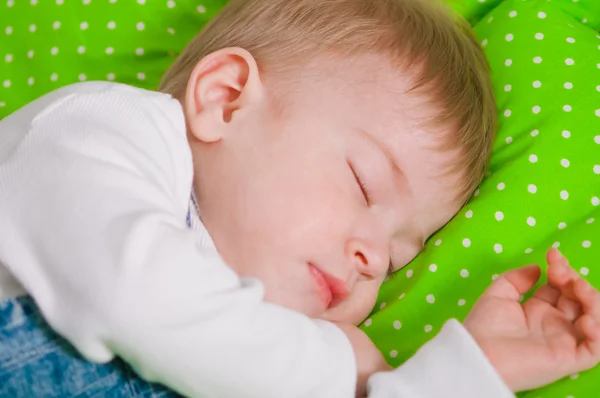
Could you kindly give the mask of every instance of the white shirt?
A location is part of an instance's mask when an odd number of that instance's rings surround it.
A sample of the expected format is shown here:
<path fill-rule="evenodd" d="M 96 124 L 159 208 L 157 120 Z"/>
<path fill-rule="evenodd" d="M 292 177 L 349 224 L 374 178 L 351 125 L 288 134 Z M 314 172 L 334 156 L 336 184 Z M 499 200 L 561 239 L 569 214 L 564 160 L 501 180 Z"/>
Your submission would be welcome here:
<path fill-rule="evenodd" d="M 343 333 L 331 323 L 311 319 L 294 311 L 265 302 L 262 282 L 240 277 L 222 261 L 201 221 L 195 217 L 192 230 L 186 225 L 193 171 L 193 165 L 181 105 L 169 96 L 112 83 L 95 82 L 72 85 L 47 95 L 0 121 L 0 299 L 27 293 L 33 296 L 49 324 L 90 361 L 107 362 L 119 355 L 144 378 L 163 384 L 189 397 L 324 398 L 353 398 L 357 371 L 352 347 Z M 456 321 L 449 321 L 439 335 L 396 371 L 374 375 L 369 382 L 371 398 L 404 397 L 513 397 L 468 333 Z"/>

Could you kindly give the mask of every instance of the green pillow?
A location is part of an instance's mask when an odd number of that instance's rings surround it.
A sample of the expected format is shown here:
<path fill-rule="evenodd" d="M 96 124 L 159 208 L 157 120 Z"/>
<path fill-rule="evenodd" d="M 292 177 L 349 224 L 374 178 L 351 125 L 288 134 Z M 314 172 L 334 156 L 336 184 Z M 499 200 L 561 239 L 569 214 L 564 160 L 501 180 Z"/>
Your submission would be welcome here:
<path fill-rule="evenodd" d="M 163 0 L 3 0 L 0 4 L 0 119 L 38 97 L 57 88 L 83 80 L 111 80 L 155 90 L 162 75 L 175 58 L 178 53 L 209 19 L 221 9 L 227 0 Z"/>
<path fill-rule="evenodd" d="M 490 63 L 500 116 L 499 134 L 495 143 L 488 175 L 468 205 L 446 226 L 429 240 L 423 253 L 383 285 L 375 311 L 363 326 L 393 366 L 401 364 L 437 332 L 449 317 L 464 318 L 475 301 L 496 275 L 509 269 L 533 263 L 545 266 L 545 252 L 552 246 L 558 246 L 579 272 L 600 288 L 600 41 L 597 33 L 566 12 L 559 2 L 510 0 L 502 2 L 475 26 L 476 34 L 483 44 Z M 576 375 L 534 392 L 522 393 L 523 397 L 586 397 L 599 396 L 600 367 L 580 375 Z"/>

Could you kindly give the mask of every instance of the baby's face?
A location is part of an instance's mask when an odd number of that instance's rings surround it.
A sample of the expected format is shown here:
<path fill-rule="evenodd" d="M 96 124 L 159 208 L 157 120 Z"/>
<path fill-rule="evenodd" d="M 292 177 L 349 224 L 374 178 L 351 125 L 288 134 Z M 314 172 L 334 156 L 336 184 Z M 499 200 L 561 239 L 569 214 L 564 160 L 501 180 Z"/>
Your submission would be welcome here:
<path fill-rule="evenodd" d="M 364 57 L 352 62 L 308 67 L 286 94 L 286 111 L 278 114 L 266 94 L 248 112 L 238 115 L 238 134 L 225 137 L 210 149 L 210 170 L 198 173 L 196 182 L 200 192 L 202 218 L 224 259 L 241 275 L 259 278 L 265 284 L 266 300 L 297 310 L 312 317 L 358 324 L 365 318 L 373 307 L 380 286 L 390 269 L 396 270 L 404 266 L 420 252 L 426 239 L 449 220 L 459 209 L 454 200 L 459 189 L 460 175 L 444 175 L 445 167 L 459 152 L 442 152 L 434 148 L 445 131 L 425 131 L 418 126 L 432 110 L 422 101 L 403 94 L 410 84 L 382 59 Z"/>

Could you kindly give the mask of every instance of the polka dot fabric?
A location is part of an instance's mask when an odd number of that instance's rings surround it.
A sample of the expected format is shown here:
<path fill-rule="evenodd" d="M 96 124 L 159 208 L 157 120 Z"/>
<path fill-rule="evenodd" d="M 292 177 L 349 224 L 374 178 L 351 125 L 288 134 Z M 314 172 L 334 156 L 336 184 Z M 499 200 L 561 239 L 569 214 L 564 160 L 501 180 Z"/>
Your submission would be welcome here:
<path fill-rule="evenodd" d="M 112 80 L 149 89 L 156 89 L 162 75 L 181 49 L 224 4 L 225 0 L 9 0 L 0 0 L 0 119 L 34 99 L 57 88 L 80 81 L 91 80 Z"/>
<path fill-rule="evenodd" d="M 414 353 L 423 343 L 432 338 L 449 317 L 464 318 L 479 295 L 500 274 L 508 269 L 534 263 L 545 266 L 545 251 L 551 247 L 559 247 L 569 258 L 576 269 L 596 286 L 600 286 L 600 34 L 581 20 L 582 14 L 572 15 L 560 1 L 535 1 L 514 0 L 500 2 L 474 26 L 489 59 L 499 110 L 500 125 L 488 174 L 470 202 L 452 221 L 428 241 L 425 251 L 408 266 L 391 277 L 383 286 L 375 311 L 363 327 L 385 354 L 390 364 L 399 365 Z M 599 396 L 600 367 L 565 379 L 540 390 L 522 393 L 522 397 L 586 397 Z"/>

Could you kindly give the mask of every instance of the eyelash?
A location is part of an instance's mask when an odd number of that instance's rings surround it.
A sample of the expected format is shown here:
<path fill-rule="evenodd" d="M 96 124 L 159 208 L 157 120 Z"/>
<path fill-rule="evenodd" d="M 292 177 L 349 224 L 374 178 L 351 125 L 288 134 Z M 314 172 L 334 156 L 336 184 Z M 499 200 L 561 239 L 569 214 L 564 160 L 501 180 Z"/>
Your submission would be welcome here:
<path fill-rule="evenodd" d="M 358 184 L 367 203 L 367 205 L 370 205 L 371 201 L 371 196 L 368 189 L 364 183 L 360 178 L 356 172 L 352 164 L 348 163 L 357 183 Z"/>

